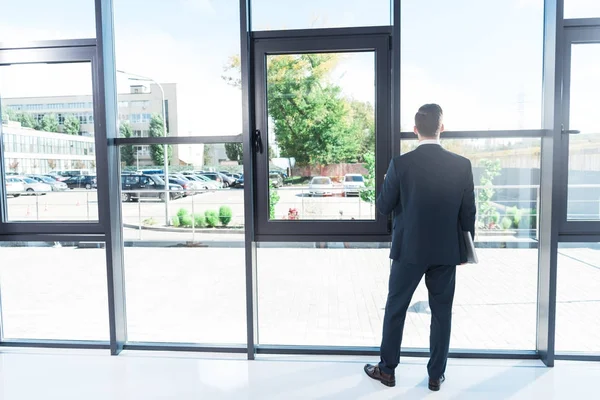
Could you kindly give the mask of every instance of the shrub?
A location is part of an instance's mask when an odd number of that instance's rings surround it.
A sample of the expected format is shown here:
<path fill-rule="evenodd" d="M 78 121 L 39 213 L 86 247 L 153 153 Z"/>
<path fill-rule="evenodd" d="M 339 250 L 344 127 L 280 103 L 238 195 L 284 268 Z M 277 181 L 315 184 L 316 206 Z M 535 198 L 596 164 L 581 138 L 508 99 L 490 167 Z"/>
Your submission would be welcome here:
<path fill-rule="evenodd" d="M 271 219 L 275 219 L 275 207 L 278 202 L 279 202 L 280 198 L 280 197 L 277 191 L 274 186 L 270 183 L 269 186 L 270 190 L 269 191 L 269 218 Z"/>
<path fill-rule="evenodd" d="M 171 218 L 171 222 L 172 226 L 176 227 L 180 227 L 181 225 L 180 220 L 178 216 L 174 216 Z"/>
<path fill-rule="evenodd" d="M 143 220 L 143 224 L 149 226 L 153 226 L 157 224 L 157 221 L 153 218 L 151 217 Z"/>
<path fill-rule="evenodd" d="M 181 218 L 189 215 L 188 209 L 180 208 L 177 213 L 177 215 L 181 220 Z"/>
<path fill-rule="evenodd" d="M 516 207 L 509 207 L 506 209 L 507 217 L 511 219 L 513 228 L 518 228 L 520 224 L 521 219 L 522 211 L 515 206 Z"/>
<path fill-rule="evenodd" d="M 205 214 L 206 222 L 207 226 L 213 228 L 217 226 L 219 222 L 219 217 L 218 212 L 217 212 L 213 210 L 209 210 L 205 212 Z"/>
<path fill-rule="evenodd" d="M 222 225 L 226 226 L 231 222 L 233 213 L 232 212 L 231 208 L 227 206 L 221 206 L 219 210 L 219 219 Z"/>
<path fill-rule="evenodd" d="M 497 225 L 500 219 L 500 213 L 497 211 L 495 210 L 491 213 L 490 218 L 490 219 L 493 225 Z"/>
<path fill-rule="evenodd" d="M 511 228 L 513 224 L 513 222 L 511 218 L 507 217 L 503 217 L 501 221 L 501 225 L 502 229 L 506 230 Z"/>
<path fill-rule="evenodd" d="M 193 221 L 193 219 L 191 215 L 185 215 L 181 217 L 180 218 L 180 224 L 184 227 L 192 227 Z"/>
<path fill-rule="evenodd" d="M 195 214 L 193 215 L 195 227 L 197 227 L 201 228 L 206 226 L 206 219 L 204 215 L 200 214 Z"/>

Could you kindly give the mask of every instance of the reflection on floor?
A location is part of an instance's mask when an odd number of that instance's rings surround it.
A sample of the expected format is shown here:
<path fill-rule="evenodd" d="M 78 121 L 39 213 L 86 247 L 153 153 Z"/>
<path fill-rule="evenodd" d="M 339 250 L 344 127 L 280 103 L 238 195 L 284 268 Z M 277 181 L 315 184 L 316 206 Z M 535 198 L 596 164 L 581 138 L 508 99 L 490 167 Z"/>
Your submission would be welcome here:
<path fill-rule="evenodd" d="M 268 356 L 255 361 L 246 361 L 238 356 L 126 352 L 117 357 L 112 357 L 103 352 L 68 352 L 9 349 L 0 355 L 1 368 L 0 397 L 5 400 L 55 399 L 66 400 L 174 399 L 179 400 L 264 399 L 423 399 L 433 395 L 437 399 L 472 400 L 566 399 L 587 399 L 598 398 L 593 383 L 600 374 L 600 363 L 558 363 L 555 368 L 546 368 L 538 361 L 470 360 L 450 360 L 446 381 L 439 393 L 430 393 L 426 387 L 425 359 L 405 359 L 397 371 L 397 387 L 388 388 L 366 377 L 362 371 L 363 364 L 374 360 L 343 357 L 314 357 Z"/>

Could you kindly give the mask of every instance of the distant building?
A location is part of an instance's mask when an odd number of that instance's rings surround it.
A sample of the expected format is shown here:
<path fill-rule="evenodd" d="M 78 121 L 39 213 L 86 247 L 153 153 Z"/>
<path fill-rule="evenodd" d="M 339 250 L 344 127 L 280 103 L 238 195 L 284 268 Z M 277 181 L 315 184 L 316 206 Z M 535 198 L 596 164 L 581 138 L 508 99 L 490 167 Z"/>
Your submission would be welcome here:
<path fill-rule="evenodd" d="M 89 136 L 79 136 L 41 131 L 28 128 L 22 128 L 18 122 L 3 121 L 2 126 L 4 153 L 5 171 L 9 173 L 30 174 L 30 173 L 43 174 L 56 170 L 81 169 L 95 170 L 95 153 L 94 138 Z"/>
<path fill-rule="evenodd" d="M 92 95 L 74 95 L 72 96 L 31 97 L 13 98 L 2 98 L 2 106 L 17 114 L 26 113 L 31 115 L 37 122 L 41 121 L 46 114 L 56 114 L 59 124 L 59 132 L 62 132 L 65 119 L 72 114 L 80 120 L 80 135 L 84 137 L 94 137 L 94 123 Z M 119 121 L 131 123 L 134 137 L 148 137 L 150 122 L 152 114 L 162 115 L 162 101 L 161 92 L 158 86 L 154 84 L 146 85 L 139 84 L 130 86 L 130 93 L 118 94 Z M 161 84 L 165 93 L 165 109 L 167 129 L 169 136 L 177 136 L 179 132 L 177 106 L 177 89 L 176 84 L 170 83 Z M 150 155 L 149 146 L 134 146 L 140 165 L 153 165 Z M 173 163 L 178 165 L 179 161 L 177 146 L 173 146 Z"/>

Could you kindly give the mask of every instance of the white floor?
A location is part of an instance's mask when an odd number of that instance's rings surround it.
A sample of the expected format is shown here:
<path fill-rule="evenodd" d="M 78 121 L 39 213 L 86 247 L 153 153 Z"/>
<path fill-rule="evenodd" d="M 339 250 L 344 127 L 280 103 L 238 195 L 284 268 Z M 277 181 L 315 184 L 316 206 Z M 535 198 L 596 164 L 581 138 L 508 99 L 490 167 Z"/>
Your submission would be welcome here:
<path fill-rule="evenodd" d="M 326 357 L 266 356 L 251 362 L 244 360 L 241 356 L 127 352 L 117 357 L 110 357 L 104 352 L 76 352 L 5 349 L 0 354 L 0 400 L 39 399 L 81 400 L 112 399 L 340 399 L 421 399 L 425 398 L 462 400 L 529 399 L 598 399 L 596 384 L 600 375 L 600 363 L 559 362 L 555 368 L 549 369 L 536 361 L 451 360 L 447 372 L 447 380 L 439 393 L 429 392 L 426 386 L 425 359 L 405 359 L 397 372 L 397 387 L 389 388 L 367 378 L 362 371 L 363 364 L 373 359 L 359 359 L 355 357 Z"/>

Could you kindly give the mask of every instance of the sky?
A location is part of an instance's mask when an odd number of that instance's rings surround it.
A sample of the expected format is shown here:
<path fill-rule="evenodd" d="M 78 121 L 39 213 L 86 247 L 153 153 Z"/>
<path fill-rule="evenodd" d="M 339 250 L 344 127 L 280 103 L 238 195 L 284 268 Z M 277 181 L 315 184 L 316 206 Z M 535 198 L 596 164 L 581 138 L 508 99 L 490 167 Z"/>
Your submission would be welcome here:
<path fill-rule="evenodd" d="M 422 103 L 435 102 L 443 105 L 447 130 L 530 129 L 541 128 L 541 101 L 543 34 L 542 29 L 543 0 L 404 0 L 402 4 L 401 120 L 403 130 L 411 130 L 414 113 Z M 242 131 L 241 92 L 220 79 L 228 58 L 239 53 L 239 0 L 114 0 L 117 69 L 151 77 L 158 81 L 178 84 L 180 135 L 218 135 L 237 134 Z M 253 0 L 253 25 L 255 29 L 272 29 L 384 25 L 390 22 L 389 0 Z M 0 42 L 15 41 L 91 37 L 95 36 L 93 0 L 31 0 L 27 2 L 3 2 L 0 6 Z M 89 94 L 91 90 L 91 73 L 88 64 L 75 65 L 0 66 L 0 95 L 8 97 L 77 94 Z M 345 95 L 367 101 L 373 98 L 373 63 L 369 57 L 346 57 L 331 75 L 343 87 Z M 567 17 L 600 16 L 600 0 L 565 0 Z M 119 92 L 127 92 L 130 83 L 125 76 L 119 76 Z"/>

